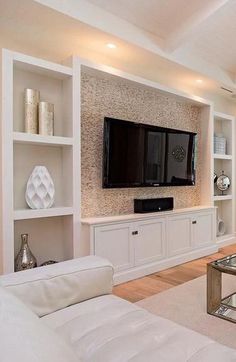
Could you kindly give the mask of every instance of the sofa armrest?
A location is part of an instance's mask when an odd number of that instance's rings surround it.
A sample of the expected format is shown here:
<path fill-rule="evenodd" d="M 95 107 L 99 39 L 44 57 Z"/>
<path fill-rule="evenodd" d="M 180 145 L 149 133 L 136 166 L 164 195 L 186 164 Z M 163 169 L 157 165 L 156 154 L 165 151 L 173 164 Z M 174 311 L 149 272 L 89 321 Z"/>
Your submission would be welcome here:
<path fill-rule="evenodd" d="M 113 266 L 106 260 L 96 256 L 88 256 L 42 267 L 5 275 L 0 277 L 0 284 L 20 299 L 32 310 L 40 317 L 51 313 L 66 307 L 86 300 L 95 297 L 111 293 L 113 284 Z"/>

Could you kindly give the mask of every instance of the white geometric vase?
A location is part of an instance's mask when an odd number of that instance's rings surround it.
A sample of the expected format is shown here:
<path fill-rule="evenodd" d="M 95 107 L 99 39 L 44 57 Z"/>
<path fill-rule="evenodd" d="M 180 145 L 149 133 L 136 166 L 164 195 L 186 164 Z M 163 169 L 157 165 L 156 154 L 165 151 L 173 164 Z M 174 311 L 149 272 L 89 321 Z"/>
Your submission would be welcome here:
<path fill-rule="evenodd" d="M 49 208 L 54 204 L 55 191 L 54 184 L 50 175 L 46 167 L 44 166 L 36 166 L 33 170 L 31 175 L 28 180 L 25 194 L 25 198 L 28 205 L 31 209 L 42 209 Z"/>

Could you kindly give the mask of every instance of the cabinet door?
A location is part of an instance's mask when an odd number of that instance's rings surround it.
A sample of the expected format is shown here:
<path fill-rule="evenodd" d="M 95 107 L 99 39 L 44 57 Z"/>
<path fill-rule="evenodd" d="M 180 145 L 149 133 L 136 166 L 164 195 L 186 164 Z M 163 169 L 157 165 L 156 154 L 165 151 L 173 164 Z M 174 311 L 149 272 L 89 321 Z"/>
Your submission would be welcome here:
<path fill-rule="evenodd" d="M 212 212 L 204 212 L 195 215 L 193 220 L 192 222 L 193 228 L 194 242 L 194 246 L 197 247 L 201 247 L 210 244 L 214 242 L 214 213 Z"/>
<path fill-rule="evenodd" d="M 109 260 L 114 266 L 115 272 L 127 269 L 133 266 L 134 262 L 134 255 L 132 242 L 132 238 L 131 227 L 129 223 L 122 224 L 114 224 L 107 226 L 95 227 L 94 251 L 95 255 L 103 257 Z"/>
<path fill-rule="evenodd" d="M 139 222 L 133 224 L 134 230 L 133 229 L 134 237 L 135 262 L 135 265 L 139 265 L 149 263 L 164 258 L 165 254 L 165 219 L 161 218 L 157 218 L 159 219 L 154 219 L 146 221 Z"/>
<path fill-rule="evenodd" d="M 192 240 L 192 231 L 191 224 L 192 220 L 191 216 L 185 215 L 179 215 L 181 216 L 177 216 L 169 217 L 168 220 L 167 224 L 168 242 L 168 255 L 171 256 L 177 255 L 188 251 L 191 249 L 193 241 Z"/>

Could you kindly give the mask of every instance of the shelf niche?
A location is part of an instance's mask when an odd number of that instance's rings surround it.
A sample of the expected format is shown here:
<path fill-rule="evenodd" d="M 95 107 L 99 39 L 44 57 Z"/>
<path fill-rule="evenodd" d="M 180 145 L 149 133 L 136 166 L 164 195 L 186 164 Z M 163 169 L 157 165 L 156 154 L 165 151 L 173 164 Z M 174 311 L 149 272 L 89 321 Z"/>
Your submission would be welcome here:
<path fill-rule="evenodd" d="M 73 177 L 72 172 L 72 149 L 70 148 L 45 146 L 22 144 L 14 144 L 14 210 L 23 209 L 27 209 L 29 208 L 25 200 L 25 192 L 28 179 L 36 165 L 41 165 L 46 166 L 53 180 L 55 188 L 55 200 L 54 207 L 68 206 L 72 206 L 72 181 Z"/>
<path fill-rule="evenodd" d="M 73 133 L 72 124 L 72 77 L 68 75 L 61 79 L 61 77 L 57 78 L 57 74 L 50 72 L 46 75 L 34 72 L 34 68 L 30 67 L 30 71 L 17 66 L 17 62 L 14 62 L 13 79 L 14 84 L 13 93 L 13 132 L 24 132 L 24 88 L 30 88 L 40 90 L 40 101 L 47 101 L 54 104 L 54 136 L 71 137 Z"/>
<path fill-rule="evenodd" d="M 224 190 L 224 195 L 231 195 L 232 193 L 232 181 L 233 183 L 232 174 L 232 160 L 218 159 L 214 159 L 214 172 L 217 174 L 218 178 L 222 173 L 223 170 L 224 172 L 224 174 L 228 176 L 230 178 L 231 182 L 231 184 L 229 188 L 225 191 Z M 214 188 L 214 195 L 217 196 L 221 196 L 222 194 L 221 192 L 217 187 L 215 183 Z"/>
<path fill-rule="evenodd" d="M 232 131 L 233 133 L 232 124 L 232 120 L 229 116 L 227 119 L 227 116 L 221 116 L 217 114 L 216 114 L 214 118 L 214 135 L 224 135 L 222 136 L 226 138 L 226 155 L 232 155 Z M 215 155 L 223 156 L 225 156 L 221 154 L 217 154 Z"/>
<path fill-rule="evenodd" d="M 72 232 L 73 216 L 63 216 L 59 217 L 54 217 L 42 218 L 27 220 L 14 221 L 14 258 L 20 250 L 21 242 L 21 234 L 26 233 L 29 235 L 29 244 L 30 248 L 37 260 L 39 266 L 44 262 L 50 260 L 62 261 L 73 258 L 73 237 Z"/>
<path fill-rule="evenodd" d="M 225 225 L 225 235 L 229 235 L 233 233 L 233 225 L 231 212 L 232 208 L 232 200 L 225 200 L 223 201 L 215 201 L 215 205 L 217 208 L 217 216 L 221 219 L 222 219 Z"/>
<path fill-rule="evenodd" d="M 213 154 L 213 158 L 214 170 L 218 177 L 222 174 L 222 171 L 231 179 L 231 184 L 228 190 L 224 191 L 223 196 L 220 190 L 216 186 L 214 183 L 214 193 L 213 198 L 214 206 L 216 206 L 218 211 L 217 213 L 220 219 L 222 219 L 225 225 L 225 235 L 217 237 L 217 241 L 221 242 L 221 245 L 227 244 L 231 239 L 233 240 L 232 236 L 234 235 L 235 229 L 235 209 L 234 192 L 235 188 L 234 183 L 234 127 L 235 118 L 229 115 L 216 112 L 214 114 L 214 134 L 219 134 L 223 135 L 226 139 L 226 154 Z"/>

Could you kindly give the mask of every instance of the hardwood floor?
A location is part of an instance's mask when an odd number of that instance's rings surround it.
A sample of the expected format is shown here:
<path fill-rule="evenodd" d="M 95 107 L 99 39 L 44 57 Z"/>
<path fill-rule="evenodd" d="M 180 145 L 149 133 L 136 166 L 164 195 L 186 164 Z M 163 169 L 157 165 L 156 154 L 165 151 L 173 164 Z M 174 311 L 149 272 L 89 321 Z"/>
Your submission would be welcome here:
<path fill-rule="evenodd" d="M 193 261 L 185 263 L 175 267 L 168 269 L 146 276 L 142 278 L 118 285 L 113 288 L 113 294 L 118 296 L 131 302 L 136 302 L 143 299 L 158 293 L 196 278 L 206 274 L 206 264 L 212 261 L 231 254 L 236 253 L 236 244 L 234 244 L 220 249 L 219 252 Z"/>

